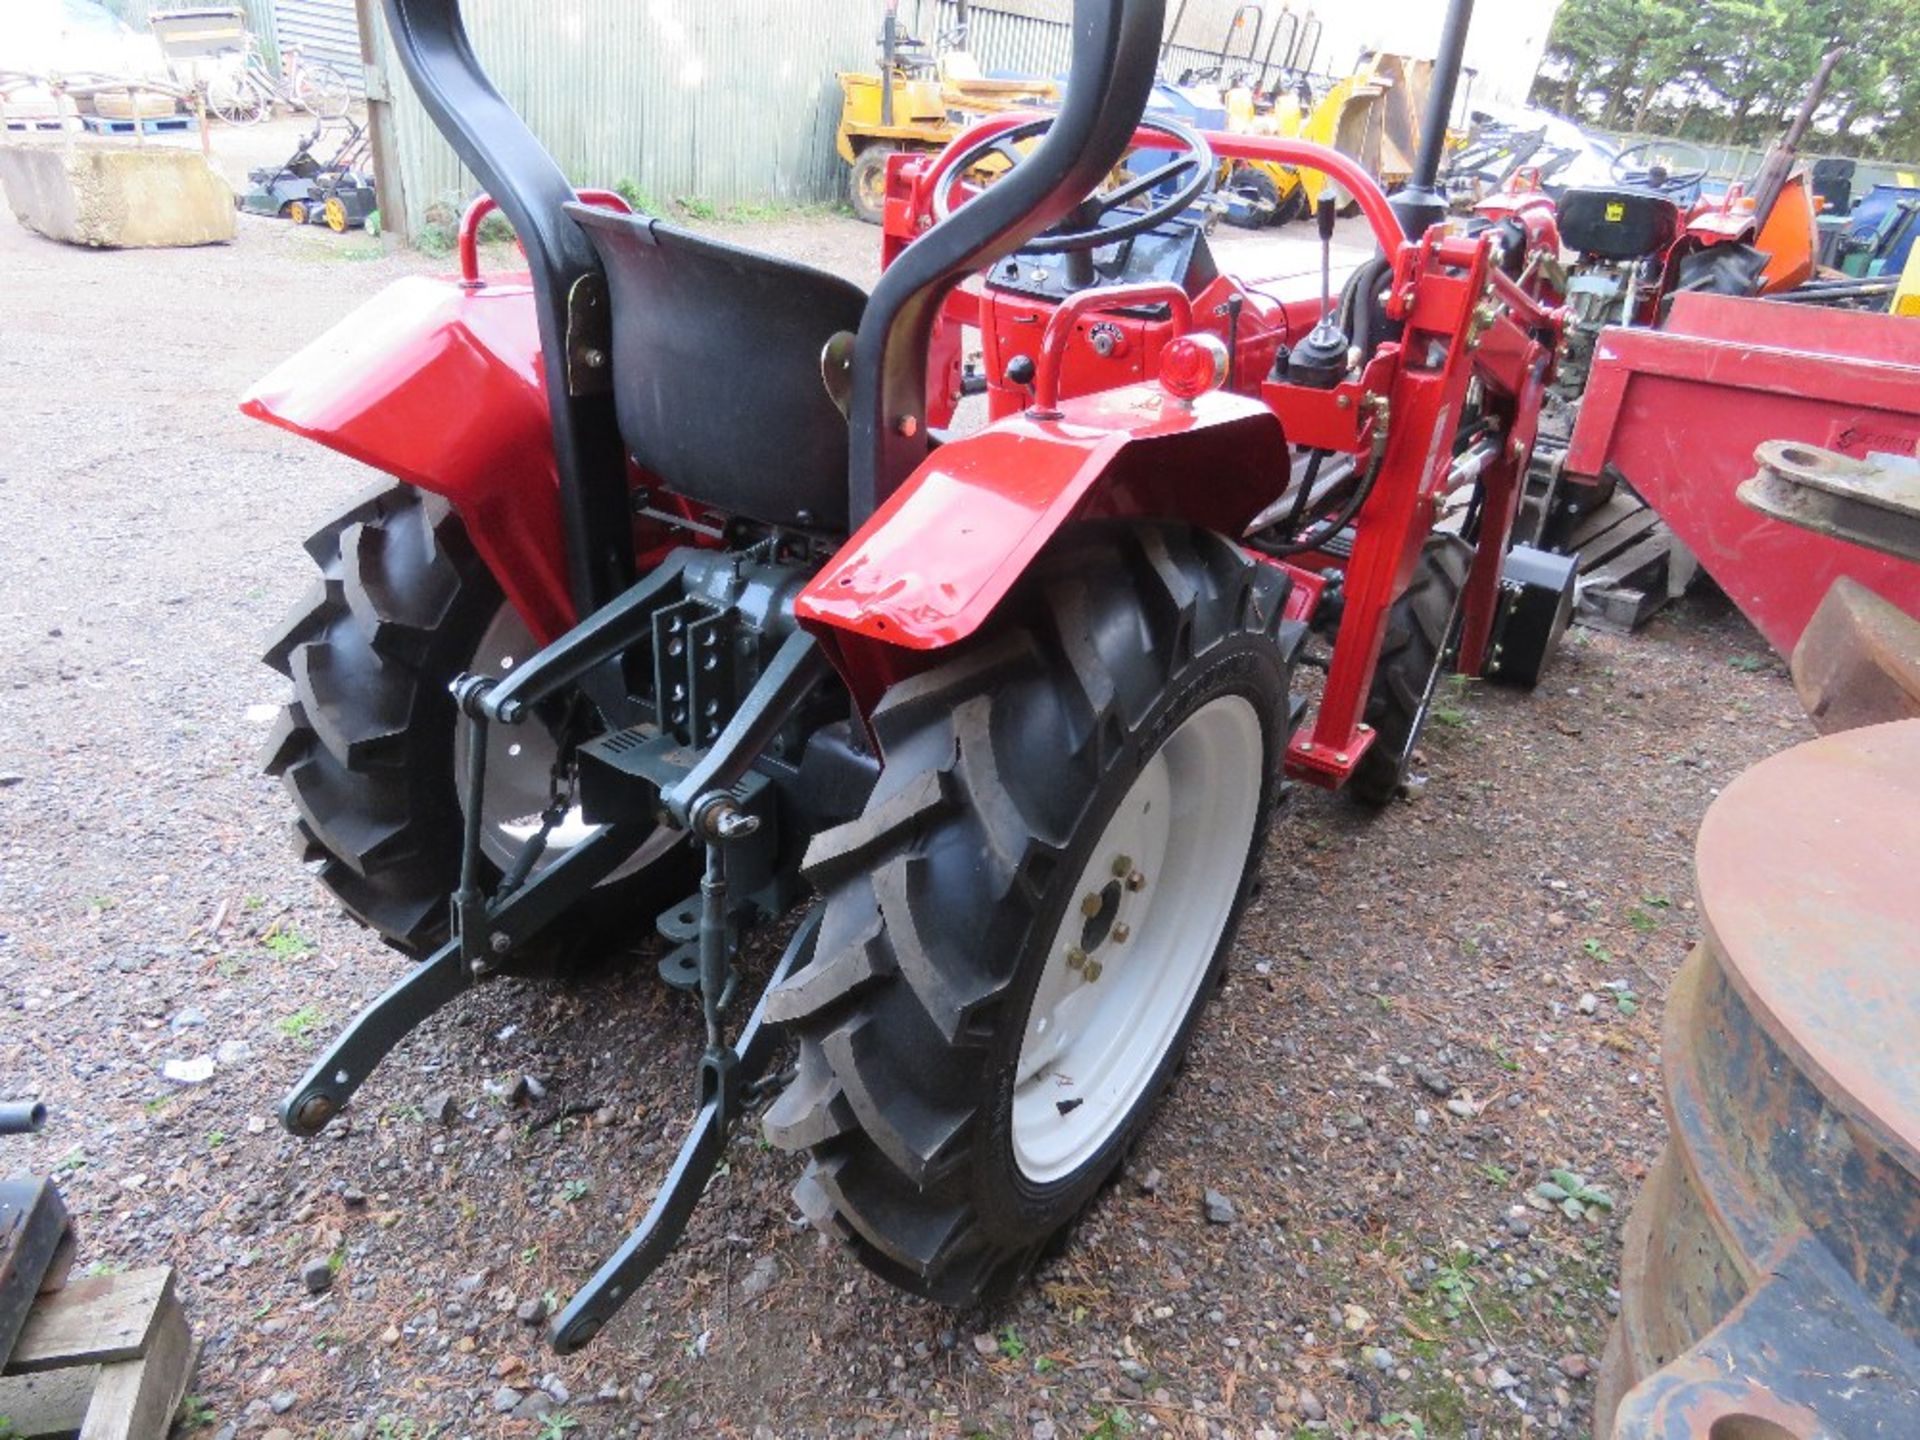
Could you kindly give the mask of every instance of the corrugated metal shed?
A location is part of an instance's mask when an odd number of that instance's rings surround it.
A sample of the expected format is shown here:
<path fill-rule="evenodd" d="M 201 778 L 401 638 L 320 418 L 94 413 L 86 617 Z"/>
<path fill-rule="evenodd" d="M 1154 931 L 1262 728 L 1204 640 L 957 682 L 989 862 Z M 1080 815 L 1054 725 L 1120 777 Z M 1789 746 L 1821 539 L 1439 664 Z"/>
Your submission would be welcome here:
<path fill-rule="evenodd" d="M 272 0 L 275 30 L 280 47 L 297 45 L 307 60 L 330 62 L 357 94 L 363 89 L 363 70 L 353 0 Z"/>
<path fill-rule="evenodd" d="M 629 179 L 654 198 L 695 197 L 718 204 L 831 201 L 842 195 L 845 180 L 831 144 L 840 104 L 837 70 L 874 68 L 882 0 L 464 0 L 468 34 L 493 80 L 577 184 L 611 185 Z M 992 0 L 972 5 L 972 50 L 987 70 L 1059 75 L 1068 67 L 1071 0 Z M 1361 5 L 1319 7 L 1326 29 L 1314 69 L 1345 74 L 1363 46 L 1431 56 L 1446 0 L 1371 0 Z M 1558 0 L 1480 0 L 1467 61 L 1480 69 L 1473 95 L 1526 93 Z M 397 144 L 412 226 L 417 229 L 429 207 L 457 208 L 476 188 L 398 70 L 389 64 Z M 274 0 L 282 42 L 299 39 L 358 79 L 351 0 Z M 1210 64 L 1237 7 L 1232 0 L 1190 0 L 1164 67 L 1167 74 Z M 951 22 L 951 0 L 905 0 L 902 18 L 926 39 Z M 1266 6 L 1269 27 L 1290 7 Z"/>
<path fill-rule="evenodd" d="M 1071 59 L 1070 0 L 999 0 L 992 4 L 969 3 L 969 50 L 987 72 L 1064 77 Z M 1206 69 L 1216 64 L 1227 21 L 1205 32 L 1197 20 L 1182 16 L 1177 43 L 1164 48 L 1161 75 L 1171 79 L 1190 69 Z M 919 0 L 916 6 L 903 9 L 922 38 L 952 29 L 958 17 L 956 0 Z M 1230 53 L 1233 60 L 1243 60 L 1255 36 L 1252 20 L 1234 37 Z M 1267 29 L 1260 29 L 1258 59 L 1267 54 Z M 1283 43 L 1272 52 L 1276 71 L 1285 48 Z M 1229 63 L 1229 69 L 1236 74 L 1246 67 Z M 937 9 L 938 27 L 930 18 Z"/>
<path fill-rule="evenodd" d="M 831 141 L 841 102 L 836 71 L 872 65 L 880 11 L 877 0 L 824 0 L 771 4 L 766 0 L 465 0 L 464 13 L 470 38 L 488 73 L 576 184 L 610 185 L 630 179 L 654 197 L 696 196 L 718 204 L 826 201 L 843 194 L 845 180 Z M 396 64 L 390 65 L 397 135 L 409 207 L 416 227 L 429 206 L 457 207 L 475 185 L 435 129 Z"/>

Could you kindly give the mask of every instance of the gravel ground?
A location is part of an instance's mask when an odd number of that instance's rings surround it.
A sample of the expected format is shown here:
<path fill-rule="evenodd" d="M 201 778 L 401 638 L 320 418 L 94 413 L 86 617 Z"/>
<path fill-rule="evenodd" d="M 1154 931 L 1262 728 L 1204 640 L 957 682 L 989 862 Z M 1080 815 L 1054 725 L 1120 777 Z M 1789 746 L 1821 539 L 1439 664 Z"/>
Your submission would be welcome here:
<path fill-rule="evenodd" d="M 42 1137 L 6 1141 L 8 1165 L 57 1175 L 80 1227 L 83 1268 L 175 1263 L 204 1352 L 189 1426 L 213 1435 L 614 1435 L 1030 1437 L 1587 1434 L 1592 1369 L 1611 1315 L 1622 1211 L 1661 1143 L 1657 1029 L 1667 982 L 1698 930 L 1690 899 L 1690 837 L 1715 790 L 1745 766 L 1807 734 L 1779 665 L 1724 602 L 1690 597 L 1631 642 L 1579 632 L 1544 689 L 1530 698 L 1470 685 L 1444 697 L 1419 797 L 1370 820 L 1337 797 L 1303 794 L 1276 833 L 1231 971 L 1184 1074 L 1135 1159 L 1033 1286 L 1001 1312 L 958 1315 L 897 1295 L 813 1236 L 786 1200 L 796 1166 L 743 1133 L 678 1252 L 618 1323 L 579 1358 L 555 1360 L 533 1325 L 636 1221 L 678 1138 L 701 1036 L 693 1008 L 636 965 L 563 989 L 511 981 L 468 995 L 410 1038 L 323 1141 L 295 1143 L 269 1117 L 321 1038 L 405 967 L 335 913 L 289 855 L 281 795 L 254 767 L 281 685 L 256 659 L 262 638 L 309 581 L 300 539 L 370 479 L 357 466 L 238 416 L 237 393 L 310 334 L 402 273 L 439 266 L 367 243 L 245 218 L 233 247 L 170 253 L 78 253 L 0 223 L 0 507 L 0 1014 L 0 1097 L 42 1096 L 55 1115 Z M 732 232 L 870 279 L 877 234 L 846 219 L 806 217 Z M 1528 1198 L 1556 1168 L 1614 1199 L 1578 1219 Z M 165 1065 L 204 1057 L 212 1078 L 175 1084 Z M 1310 269 L 1311 251 L 1277 248 L 1279 268 Z"/>

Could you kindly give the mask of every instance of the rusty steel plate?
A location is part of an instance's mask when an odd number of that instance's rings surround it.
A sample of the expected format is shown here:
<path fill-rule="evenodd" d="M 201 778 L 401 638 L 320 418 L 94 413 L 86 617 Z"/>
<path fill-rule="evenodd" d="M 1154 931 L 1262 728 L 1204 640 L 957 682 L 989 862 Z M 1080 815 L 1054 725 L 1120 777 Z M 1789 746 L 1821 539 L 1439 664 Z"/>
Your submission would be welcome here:
<path fill-rule="evenodd" d="M 1695 869 L 1706 933 L 1670 988 L 1663 1025 L 1663 1081 L 1671 1142 L 1632 1208 L 1622 1261 L 1620 1314 L 1596 1386 L 1596 1435 L 1614 1440 L 1912 1440 L 1920 1435 L 1920 719 L 1832 734 L 1767 760 L 1735 780 L 1708 812 L 1699 837 Z"/>
<path fill-rule="evenodd" d="M 1849 578 L 1836 580 L 1797 643 L 1791 658 L 1792 676 L 1801 705 L 1819 731 L 1827 733 L 1920 716 L 1920 622 Z"/>
<path fill-rule="evenodd" d="M 1701 912 L 1730 979 L 1763 1026 L 1833 1102 L 1878 1132 L 1911 1174 L 1920 1174 L 1920 722 L 1906 721 L 1830 735 L 1771 757 L 1737 777 L 1710 808 L 1700 829 L 1696 867 Z"/>

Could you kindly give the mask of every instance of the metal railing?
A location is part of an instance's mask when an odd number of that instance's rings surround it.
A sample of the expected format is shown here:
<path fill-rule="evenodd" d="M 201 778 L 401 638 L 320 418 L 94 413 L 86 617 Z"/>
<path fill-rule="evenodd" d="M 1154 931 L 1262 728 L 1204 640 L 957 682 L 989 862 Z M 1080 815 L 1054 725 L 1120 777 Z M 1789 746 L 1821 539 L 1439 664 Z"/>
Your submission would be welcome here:
<path fill-rule="evenodd" d="M 986 72 L 1051 77 L 1064 75 L 1071 42 L 1069 23 L 976 3 L 966 4 L 968 49 Z M 1263 32 L 1251 58 L 1245 49 L 1256 37 L 1235 41 L 1224 67 L 1225 78 L 1251 77 L 1262 90 L 1290 76 L 1280 53 L 1284 46 L 1274 46 L 1271 61 L 1265 57 L 1268 36 Z M 1206 72 L 1221 64 L 1220 50 L 1181 43 L 1163 48 L 1159 78 L 1175 82 L 1184 72 Z M 958 0 L 919 0 L 912 15 L 915 36 L 931 43 L 959 23 Z M 1329 60 L 1322 46 L 1311 65 L 1323 68 Z M 1315 68 L 1310 78 L 1325 79 L 1321 68 Z"/>

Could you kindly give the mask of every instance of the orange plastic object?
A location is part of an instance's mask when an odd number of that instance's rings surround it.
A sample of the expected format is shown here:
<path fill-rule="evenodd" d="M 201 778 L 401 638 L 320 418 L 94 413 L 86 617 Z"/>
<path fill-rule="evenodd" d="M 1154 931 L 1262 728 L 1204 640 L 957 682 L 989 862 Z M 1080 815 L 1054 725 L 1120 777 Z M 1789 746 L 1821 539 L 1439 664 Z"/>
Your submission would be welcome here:
<path fill-rule="evenodd" d="M 1818 238 L 1814 198 L 1808 175 L 1804 171 L 1788 179 L 1757 238 L 1756 247 L 1771 257 L 1762 273 L 1762 295 L 1796 288 L 1815 274 Z"/>

